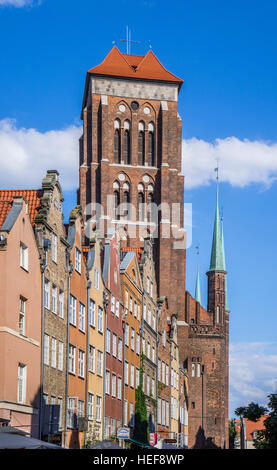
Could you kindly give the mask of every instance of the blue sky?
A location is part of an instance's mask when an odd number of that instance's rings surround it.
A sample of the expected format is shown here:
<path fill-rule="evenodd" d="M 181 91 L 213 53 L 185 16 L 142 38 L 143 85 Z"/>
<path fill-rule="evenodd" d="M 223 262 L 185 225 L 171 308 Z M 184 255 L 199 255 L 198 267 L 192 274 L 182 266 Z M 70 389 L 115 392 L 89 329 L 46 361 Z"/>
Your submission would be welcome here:
<path fill-rule="evenodd" d="M 80 113 L 86 70 L 101 62 L 112 46 L 113 40 L 123 52 L 126 47 L 119 41 L 126 37 L 126 24 L 132 29 L 132 39 L 142 42 L 132 46 L 132 53 L 145 54 L 151 44 L 153 50 L 165 67 L 182 78 L 184 82 L 179 98 L 179 112 L 183 120 L 184 158 L 183 167 L 186 178 L 185 201 L 193 204 L 193 244 L 188 250 L 187 275 L 187 289 L 194 294 L 197 261 L 194 246 L 200 242 L 200 257 L 202 304 L 206 305 L 206 274 L 209 264 L 215 203 L 214 167 L 219 156 L 221 169 L 220 202 L 223 206 L 226 259 L 228 274 L 229 301 L 231 312 L 230 330 L 231 354 L 231 392 L 230 409 L 253 400 L 266 403 L 266 397 L 277 385 L 276 305 L 275 301 L 277 254 L 277 226 L 275 214 L 277 163 L 277 36 L 276 25 L 277 3 L 273 1 L 179 1 L 172 3 L 164 0 L 110 1 L 105 2 L 60 0 L 0 0 L 0 137 L 1 187 L 37 187 L 47 168 L 59 168 L 64 189 L 66 217 L 74 202 L 78 181 L 78 138 L 80 134 Z"/>

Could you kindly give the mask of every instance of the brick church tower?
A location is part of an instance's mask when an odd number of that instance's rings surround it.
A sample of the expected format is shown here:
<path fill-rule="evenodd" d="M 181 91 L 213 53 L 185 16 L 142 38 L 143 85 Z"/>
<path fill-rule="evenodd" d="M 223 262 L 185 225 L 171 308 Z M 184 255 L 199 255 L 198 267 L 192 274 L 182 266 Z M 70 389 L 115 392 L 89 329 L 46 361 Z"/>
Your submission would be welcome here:
<path fill-rule="evenodd" d="M 83 134 L 80 140 L 80 188 L 78 194 L 78 200 L 83 209 L 91 203 L 101 204 L 102 208 L 94 217 L 89 206 L 86 212 L 87 217 L 100 226 L 107 232 L 110 227 L 120 228 L 122 241 L 128 246 L 143 246 L 143 240 L 150 232 L 154 237 L 154 245 L 159 295 L 167 296 L 171 313 L 184 312 L 185 270 L 185 233 L 183 227 L 184 178 L 181 172 L 182 123 L 177 110 L 178 95 L 183 81 L 166 70 L 150 49 L 145 56 L 122 54 L 115 45 L 101 64 L 91 69 L 87 73 L 81 116 L 83 120 Z M 180 204 L 180 219 L 175 220 L 173 204 Z M 169 204 L 157 213 L 153 210 L 154 204 Z M 132 209 L 126 210 L 127 203 L 131 204 Z"/>
<path fill-rule="evenodd" d="M 90 223 L 90 228 L 102 232 L 103 238 L 111 227 L 119 228 L 122 243 L 131 247 L 143 246 L 144 237 L 152 233 L 157 280 L 158 297 L 167 297 L 169 315 L 177 314 L 177 326 L 180 366 L 187 369 L 189 380 L 189 447 L 228 447 L 228 349 L 229 315 L 226 290 L 226 275 L 223 240 L 218 211 L 218 194 L 217 200 L 211 261 L 208 277 L 208 310 L 201 306 L 200 287 L 198 282 L 195 300 L 185 289 L 185 268 L 186 262 L 185 233 L 183 229 L 184 179 L 181 170 L 182 122 L 177 110 L 179 92 L 183 81 L 165 69 L 150 49 L 145 56 L 123 54 L 114 46 L 102 63 L 87 72 L 82 108 L 83 134 L 80 140 L 80 187 L 78 193 L 78 201 Z M 174 217 L 175 205 L 179 205 L 179 220 Z M 161 207 L 157 216 L 153 208 L 153 203 Z"/>

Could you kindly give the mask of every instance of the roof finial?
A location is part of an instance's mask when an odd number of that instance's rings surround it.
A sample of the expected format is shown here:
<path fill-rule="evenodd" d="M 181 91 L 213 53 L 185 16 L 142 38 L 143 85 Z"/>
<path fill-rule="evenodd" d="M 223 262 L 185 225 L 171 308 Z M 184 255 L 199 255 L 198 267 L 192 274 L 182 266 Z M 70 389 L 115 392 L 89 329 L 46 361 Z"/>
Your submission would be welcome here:
<path fill-rule="evenodd" d="M 196 281 L 195 296 L 195 300 L 201 304 L 201 291 L 200 286 L 199 269 L 199 262 L 197 262 L 197 272 Z M 195 248 L 196 249 L 196 253 L 199 259 L 200 249 L 200 245 L 199 242 Z"/>

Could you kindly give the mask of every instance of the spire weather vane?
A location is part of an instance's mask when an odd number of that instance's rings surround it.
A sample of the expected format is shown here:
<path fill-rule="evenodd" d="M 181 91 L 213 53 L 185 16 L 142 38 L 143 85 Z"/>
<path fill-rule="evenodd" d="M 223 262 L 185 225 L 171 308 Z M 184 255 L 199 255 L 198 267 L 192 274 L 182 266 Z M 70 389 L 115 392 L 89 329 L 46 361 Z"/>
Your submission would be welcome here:
<path fill-rule="evenodd" d="M 196 254 L 199 255 L 200 253 L 200 244 L 198 243 L 195 247 L 196 251 Z"/>
<path fill-rule="evenodd" d="M 131 40 L 131 29 L 130 31 L 127 25 L 126 30 L 126 38 L 128 39 L 120 39 L 121 42 L 126 42 L 126 52 L 128 55 L 131 54 L 131 43 L 141 44 L 140 43 L 140 41 L 135 41 Z"/>
<path fill-rule="evenodd" d="M 218 158 L 216 159 L 217 165 L 217 166 L 214 170 L 216 173 L 216 179 L 218 183 L 219 177 L 219 163 L 220 159 Z"/>

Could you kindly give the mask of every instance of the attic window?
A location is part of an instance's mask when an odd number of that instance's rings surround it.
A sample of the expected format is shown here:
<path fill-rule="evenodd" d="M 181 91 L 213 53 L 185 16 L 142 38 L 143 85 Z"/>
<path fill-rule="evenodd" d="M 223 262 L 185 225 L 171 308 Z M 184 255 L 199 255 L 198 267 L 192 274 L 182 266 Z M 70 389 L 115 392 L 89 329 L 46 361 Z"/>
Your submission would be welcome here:
<path fill-rule="evenodd" d="M 134 72 L 136 72 L 137 66 L 133 65 L 132 64 L 132 68 Z"/>

